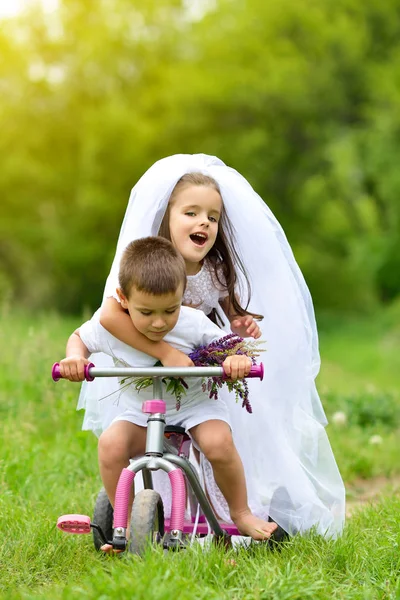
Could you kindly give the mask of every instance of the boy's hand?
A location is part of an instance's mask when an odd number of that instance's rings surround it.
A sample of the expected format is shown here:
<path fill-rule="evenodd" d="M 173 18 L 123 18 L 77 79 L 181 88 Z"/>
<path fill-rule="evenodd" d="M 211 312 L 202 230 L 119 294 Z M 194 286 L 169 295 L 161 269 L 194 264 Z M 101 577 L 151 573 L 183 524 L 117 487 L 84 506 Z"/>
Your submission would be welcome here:
<path fill-rule="evenodd" d="M 195 366 L 193 362 L 187 355 L 180 351 L 168 345 L 167 349 L 159 359 L 164 367 L 190 367 Z"/>
<path fill-rule="evenodd" d="M 238 316 L 234 318 L 231 322 L 231 331 L 242 338 L 247 337 L 252 337 L 257 340 L 261 335 L 261 331 L 258 325 L 252 316 L 247 315 L 245 316 Z"/>
<path fill-rule="evenodd" d="M 234 380 L 241 379 L 247 375 L 250 371 L 252 364 L 251 360 L 247 357 L 242 355 L 235 355 L 233 356 L 228 356 L 225 360 L 222 366 L 226 375 L 228 376 L 230 380 Z"/>
<path fill-rule="evenodd" d="M 70 381 L 77 382 L 83 381 L 85 379 L 84 370 L 84 366 L 91 362 L 86 358 L 79 355 L 72 355 L 60 361 L 59 365 L 60 369 L 60 373 L 62 377 Z"/>

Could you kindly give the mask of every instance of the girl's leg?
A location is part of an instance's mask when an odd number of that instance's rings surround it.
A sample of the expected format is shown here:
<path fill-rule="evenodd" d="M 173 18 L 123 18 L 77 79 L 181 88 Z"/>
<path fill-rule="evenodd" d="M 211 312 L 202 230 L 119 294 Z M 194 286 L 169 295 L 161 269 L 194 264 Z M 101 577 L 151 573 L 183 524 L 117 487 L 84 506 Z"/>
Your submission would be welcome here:
<path fill-rule="evenodd" d="M 104 487 L 106 491 L 111 504 L 114 506 L 115 495 L 118 482 L 122 469 L 129 465 L 129 460 L 136 456 L 144 454 L 145 450 L 146 434 L 146 428 L 137 425 L 127 421 L 117 421 L 102 433 L 99 439 L 98 446 L 98 456 L 100 473 Z M 129 528 L 130 515 L 134 494 L 132 489 L 129 505 L 128 516 L 128 530 Z M 111 547 L 102 546 L 103 551 L 110 551 Z"/>
<path fill-rule="evenodd" d="M 228 504 L 232 520 L 243 535 L 251 536 L 254 540 L 261 540 L 269 537 L 277 528 L 276 523 L 265 521 L 255 516 L 251 512 L 247 502 L 247 493 L 244 470 L 242 462 L 234 444 L 230 428 L 226 422 L 219 420 L 210 420 L 193 427 L 190 432 L 199 447 L 211 464 L 216 482 Z"/>

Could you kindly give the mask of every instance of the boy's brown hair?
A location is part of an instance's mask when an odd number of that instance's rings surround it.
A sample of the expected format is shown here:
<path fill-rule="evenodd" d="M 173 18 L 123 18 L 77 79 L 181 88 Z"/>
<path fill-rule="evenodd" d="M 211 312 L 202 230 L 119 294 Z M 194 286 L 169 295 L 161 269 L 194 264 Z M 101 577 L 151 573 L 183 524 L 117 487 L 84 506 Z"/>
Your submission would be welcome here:
<path fill-rule="evenodd" d="M 157 296 L 176 292 L 181 284 L 185 291 L 186 283 L 186 269 L 184 259 L 176 250 L 170 241 L 160 237 L 148 237 L 135 240 L 128 245 L 124 251 L 120 262 L 119 277 L 120 289 L 128 299 L 133 286 L 139 291 Z"/>

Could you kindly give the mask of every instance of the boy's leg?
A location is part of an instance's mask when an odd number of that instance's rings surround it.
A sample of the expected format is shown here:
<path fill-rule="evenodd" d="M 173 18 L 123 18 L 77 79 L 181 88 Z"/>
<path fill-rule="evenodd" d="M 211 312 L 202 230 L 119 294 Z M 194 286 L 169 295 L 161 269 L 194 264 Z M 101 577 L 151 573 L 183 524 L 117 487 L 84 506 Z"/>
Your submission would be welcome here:
<path fill-rule="evenodd" d="M 101 434 L 98 444 L 98 455 L 100 474 L 106 491 L 112 505 L 114 505 L 115 494 L 117 485 L 122 469 L 129 465 L 129 459 L 145 453 L 146 433 L 146 428 L 142 427 L 130 422 L 121 420 L 114 423 Z"/>
<path fill-rule="evenodd" d="M 247 502 L 247 492 L 244 471 L 242 462 L 234 444 L 230 428 L 226 422 L 219 420 L 211 420 L 202 423 L 190 429 L 191 434 L 199 447 L 211 464 L 216 482 L 228 504 L 232 520 L 242 534 L 250 536 L 256 540 L 261 540 L 269 537 L 277 528 L 276 523 L 265 521 L 255 516 L 251 512 Z"/>
<path fill-rule="evenodd" d="M 98 444 L 98 453 L 99 469 L 103 484 L 111 504 L 114 506 L 115 495 L 118 482 L 122 469 L 129 465 L 129 460 L 136 456 L 144 454 L 145 450 L 146 436 L 146 429 L 128 421 L 121 420 L 114 423 L 101 434 Z M 134 495 L 132 490 L 129 504 L 128 517 L 128 528 L 129 530 L 130 514 Z M 106 545 L 102 547 L 102 551 L 108 551 L 112 549 Z"/>

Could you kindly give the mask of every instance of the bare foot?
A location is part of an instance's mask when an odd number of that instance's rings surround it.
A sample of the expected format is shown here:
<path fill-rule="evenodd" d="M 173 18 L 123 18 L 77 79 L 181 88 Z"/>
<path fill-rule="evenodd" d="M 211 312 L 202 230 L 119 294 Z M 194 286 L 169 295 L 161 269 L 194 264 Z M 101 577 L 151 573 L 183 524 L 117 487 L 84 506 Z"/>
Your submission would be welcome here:
<path fill-rule="evenodd" d="M 117 549 L 113 549 L 113 546 L 110 544 L 104 544 L 104 545 L 100 547 L 100 551 L 101 551 L 107 554 L 118 554 L 122 552 L 122 550 Z"/>
<path fill-rule="evenodd" d="M 275 522 L 268 522 L 253 515 L 249 510 L 232 519 L 242 535 L 246 536 L 250 536 L 255 540 L 264 540 L 269 538 L 272 533 L 276 530 L 278 526 Z"/>

